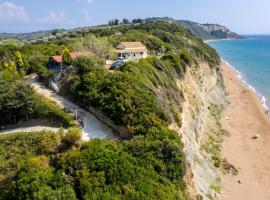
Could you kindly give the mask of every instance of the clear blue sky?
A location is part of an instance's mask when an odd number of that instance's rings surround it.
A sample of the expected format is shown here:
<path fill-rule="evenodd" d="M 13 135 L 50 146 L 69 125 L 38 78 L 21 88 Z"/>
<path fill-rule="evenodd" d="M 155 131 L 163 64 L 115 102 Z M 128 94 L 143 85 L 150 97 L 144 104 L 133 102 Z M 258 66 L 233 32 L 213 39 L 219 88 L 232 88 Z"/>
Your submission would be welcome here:
<path fill-rule="evenodd" d="M 270 33 L 270 26 L 269 22 L 270 16 L 270 0 L 132 0 L 42 0 L 0 0 L 0 32 L 25 32 L 56 28 L 68 28 L 81 26 L 94 25 L 105 23 L 110 19 L 117 18 L 121 19 L 126 18 L 130 19 L 139 17 L 143 18 L 155 16 L 158 17 L 168 16 L 177 19 L 184 19 L 191 20 L 203 23 L 217 23 L 225 25 L 234 31 L 243 34 L 266 33 Z"/>

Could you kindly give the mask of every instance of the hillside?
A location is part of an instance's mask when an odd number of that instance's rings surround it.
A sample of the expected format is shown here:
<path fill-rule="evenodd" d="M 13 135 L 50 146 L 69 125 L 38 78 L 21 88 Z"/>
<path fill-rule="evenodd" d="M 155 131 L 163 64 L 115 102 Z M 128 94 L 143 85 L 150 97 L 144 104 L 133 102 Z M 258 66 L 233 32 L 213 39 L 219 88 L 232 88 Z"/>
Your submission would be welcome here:
<path fill-rule="evenodd" d="M 126 200 L 157 199 L 179 200 L 196 199 L 211 199 L 217 195 L 220 182 L 220 170 L 222 163 L 220 156 L 220 143 L 223 134 L 219 121 L 221 109 L 226 103 L 222 75 L 219 67 L 220 59 L 215 50 L 210 47 L 184 27 L 175 22 L 171 23 L 164 21 L 145 21 L 147 22 L 125 25 L 99 27 L 74 31 L 68 35 L 59 35 L 53 38 L 29 43 L 9 43 L 0 45 L 0 56 L 2 60 L 0 71 L 0 80 L 10 85 L 16 80 L 8 80 L 14 73 L 18 74 L 18 79 L 23 82 L 22 75 L 34 72 L 38 73 L 42 80 L 47 80 L 53 73 L 46 66 L 50 57 L 60 52 L 79 51 L 92 51 L 96 55 L 92 57 L 80 57 L 70 61 L 77 71 L 71 73 L 65 84 L 63 95 L 67 95 L 76 103 L 90 110 L 94 108 L 103 114 L 119 127 L 124 127 L 125 135 L 118 135 L 118 140 L 103 140 L 95 139 L 85 142 L 79 140 L 80 133 L 75 129 L 69 129 L 69 133 L 53 133 L 49 132 L 20 134 L 1 136 L 0 159 L 2 166 L 0 173 L 0 199 L 122 199 Z M 104 68 L 104 59 L 115 59 L 116 55 L 112 51 L 115 46 L 124 41 L 128 42 L 139 41 L 147 47 L 150 55 L 146 58 L 124 64 L 118 69 L 110 71 Z M 19 118 L 27 121 L 27 115 L 32 112 L 31 104 L 26 101 L 24 107 L 28 107 Z M 14 108 L 3 102 L 0 113 L 6 113 Z M 10 91 L 3 98 L 14 101 L 14 94 Z M 10 120 L 23 111 L 10 112 Z M 2 121 L 6 125 L 14 121 Z"/>
<path fill-rule="evenodd" d="M 184 20 L 175 20 L 171 18 L 163 17 L 165 18 L 148 18 L 140 21 L 144 22 L 151 21 L 162 21 L 178 23 L 188 29 L 196 36 L 204 40 L 215 39 L 225 39 L 230 38 L 235 39 L 239 39 L 242 37 L 231 31 L 226 27 L 216 24 L 202 24 L 195 22 Z M 100 26 L 86 27 L 82 27 L 68 30 L 62 29 L 58 29 L 45 31 L 41 31 L 28 33 L 0 33 L 0 42 L 5 40 L 12 39 L 25 42 L 33 42 L 48 41 L 53 40 L 59 38 L 68 37 L 74 37 L 78 34 L 86 33 L 94 29 L 103 29 L 109 27 L 106 25 L 98 25 Z M 129 24 L 120 24 L 120 26 L 128 26 L 132 25 L 131 21 Z"/>

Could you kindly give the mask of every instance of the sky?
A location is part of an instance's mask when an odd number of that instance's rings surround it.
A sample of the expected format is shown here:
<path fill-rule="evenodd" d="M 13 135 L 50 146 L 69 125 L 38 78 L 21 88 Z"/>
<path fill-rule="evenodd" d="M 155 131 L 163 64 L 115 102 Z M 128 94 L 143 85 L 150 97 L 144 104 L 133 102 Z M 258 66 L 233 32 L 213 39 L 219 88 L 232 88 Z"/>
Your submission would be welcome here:
<path fill-rule="evenodd" d="M 171 17 L 175 19 L 181 19 L 190 20 L 202 23 L 217 23 L 223 25 L 240 34 L 270 34 L 270 24 L 268 20 L 270 19 L 270 0 L 132 0 L 42 0 L 0 0 L 0 32 L 29 32 L 33 31 L 66 28 L 70 28 L 95 25 L 107 23 L 111 19 L 117 18 L 120 19 L 126 18 L 131 19 L 136 18 L 159 17 Z"/>

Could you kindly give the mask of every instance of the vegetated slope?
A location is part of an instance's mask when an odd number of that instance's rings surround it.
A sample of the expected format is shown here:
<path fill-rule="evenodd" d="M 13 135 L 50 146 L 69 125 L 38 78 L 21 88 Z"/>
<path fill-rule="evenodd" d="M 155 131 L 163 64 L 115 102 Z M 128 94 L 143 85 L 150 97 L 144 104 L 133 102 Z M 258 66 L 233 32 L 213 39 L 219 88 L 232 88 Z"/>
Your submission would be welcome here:
<path fill-rule="evenodd" d="M 94 107 L 102 112 L 116 124 L 127 127 L 127 137 L 122 141 L 115 141 L 93 140 L 82 145 L 76 142 L 76 134 L 67 135 L 63 142 L 60 133 L 52 136 L 60 138 L 56 145 L 53 138 L 45 135 L 40 141 L 37 150 L 31 151 L 24 147 L 31 145 L 32 140 L 26 142 L 23 135 L 1 137 L 4 145 L 14 147 L 16 153 L 24 151 L 27 156 L 21 157 L 19 164 L 14 167 L 0 179 L 1 192 L 0 199 L 12 199 L 15 195 L 17 199 L 53 198 L 66 199 L 188 199 L 184 177 L 187 165 L 179 132 L 169 129 L 169 125 L 174 124 L 179 128 L 184 127 L 186 131 L 181 135 L 186 137 L 191 133 L 186 121 L 186 115 L 182 121 L 183 111 L 187 112 L 185 103 L 189 101 L 194 121 L 197 115 L 203 115 L 189 99 L 199 98 L 195 92 L 192 96 L 186 96 L 186 90 L 194 86 L 187 83 L 181 86 L 180 82 L 186 79 L 186 76 L 192 72 L 202 71 L 200 63 L 204 63 L 213 80 L 220 81 L 219 58 L 215 51 L 179 24 L 159 21 L 124 26 L 108 27 L 86 30 L 75 34 L 70 38 L 63 38 L 42 43 L 11 46 L 3 46 L 0 50 L 1 55 L 7 55 L 13 51 L 21 51 L 25 58 L 25 62 L 29 64 L 50 56 L 59 49 L 67 47 L 71 50 L 91 50 L 95 52 L 97 57 L 91 58 L 80 57 L 74 61 L 73 65 L 77 68 L 77 72 L 72 74 L 67 85 L 67 89 L 76 101 L 87 107 Z M 138 62 L 128 62 L 113 73 L 107 71 L 103 68 L 101 56 L 109 52 L 110 48 L 122 41 L 142 41 L 151 52 L 151 56 Z M 37 71 L 42 77 L 49 73 L 42 64 L 30 66 L 29 71 Z M 203 83 L 198 74 L 192 80 L 202 87 Z M 10 157 L 2 152 L 0 155 L 4 163 L 9 161 Z M 23 140 L 28 144 L 20 145 L 21 150 L 17 150 L 17 142 Z M 185 152 L 189 159 L 195 155 L 188 152 L 185 146 Z M 50 149 L 45 151 L 40 148 L 45 146 Z M 40 134 L 32 134 L 33 140 Z M 203 107 L 210 103 L 205 100 Z M 64 149 L 63 144 L 70 144 Z M 211 87 L 215 87 L 215 81 Z M 193 143 L 198 142 L 195 138 Z"/>
<path fill-rule="evenodd" d="M 86 27 L 82 27 L 68 30 L 62 29 L 58 29 L 45 31 L 41 31 L 28 33 L 0 33 L 0 41 L 8 41 L 12 39 L 23 42 L 34 42 L 51 41 L 56 39 L 67 38 L 72 38 L 77 37 L 78 34 L 84 34 L 90 31 L 90 30 L 94 30 L 98 29 L 100 30 L 109 28 L 105 25 L 99 25 L 101 26 Z M 233 32 L 226 27 L 218 24 L 203 24 L 186 20 L 176 20 L 171 18 L 165 17 L 154 17 L 152 18 L 148 18 L 144 20 L 140 19 L 141 22 L 158 21 L 162 21 L 169 22 L 178 23 L 186 28 L 192 32 L 196 36 L 204 40 L 217 39 L 239 39 L 242 37 L 237 34 Z M 121 26 L 128 26 L 132 25 L 132 22 L 124 24 L 118 24 Z"/>

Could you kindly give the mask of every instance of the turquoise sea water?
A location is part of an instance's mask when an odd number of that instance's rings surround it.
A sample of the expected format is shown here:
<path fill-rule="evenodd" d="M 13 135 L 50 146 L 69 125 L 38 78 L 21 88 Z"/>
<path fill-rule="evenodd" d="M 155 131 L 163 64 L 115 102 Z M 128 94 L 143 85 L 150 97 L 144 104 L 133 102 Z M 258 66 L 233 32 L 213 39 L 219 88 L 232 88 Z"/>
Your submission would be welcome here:
<path fill-rule="evenodd" d="M 245 39 L 241 40 L 225 40 L 209 41 L 208 44 L 217 50 L 222 59 L 231 65 L 238 73 L 238 77 L 250 87 L 261 99 L 263 105 L 269 112 L 270 104 L 270 36 L 245 36 Z"/>

